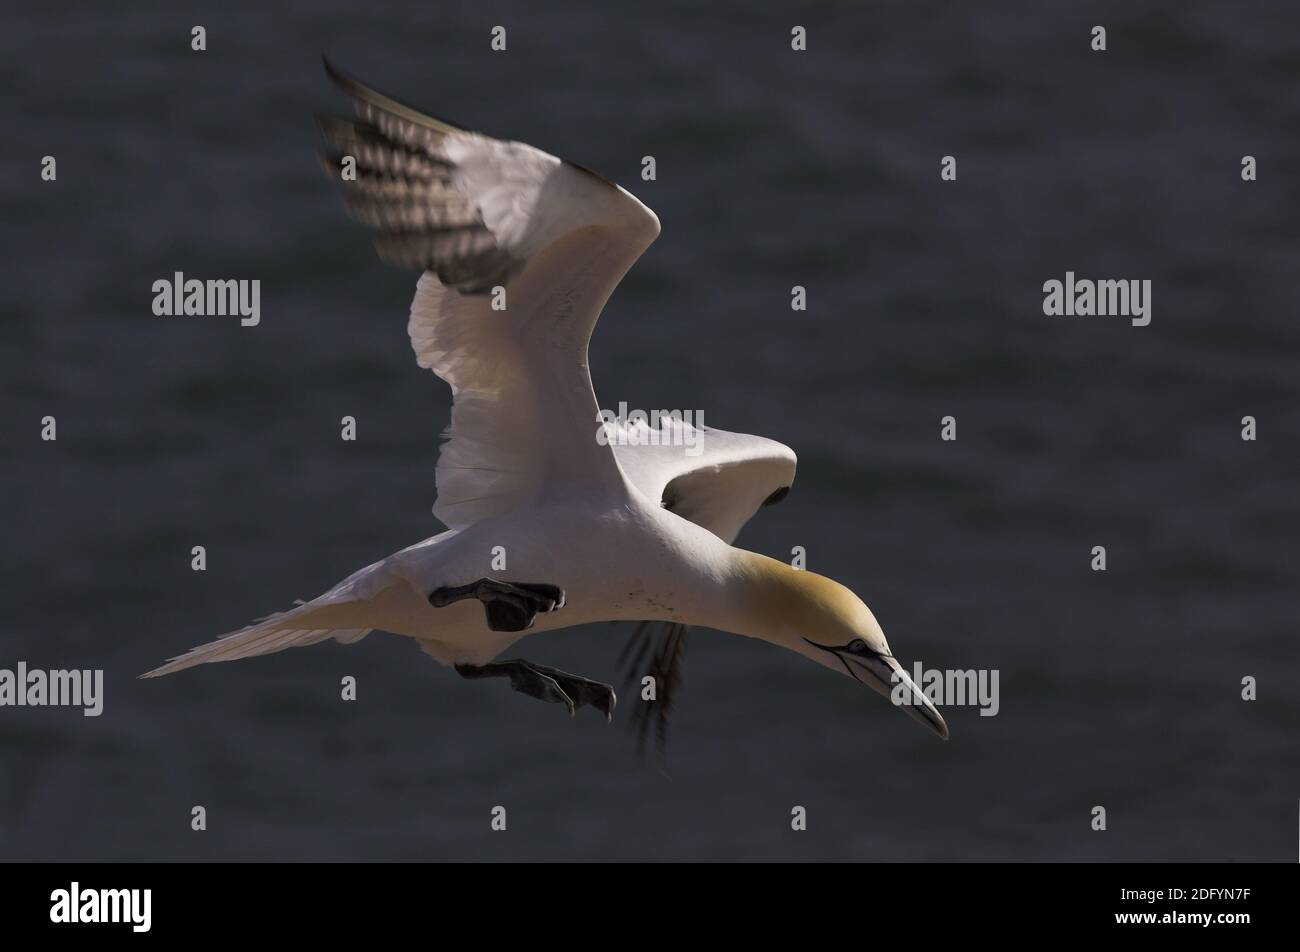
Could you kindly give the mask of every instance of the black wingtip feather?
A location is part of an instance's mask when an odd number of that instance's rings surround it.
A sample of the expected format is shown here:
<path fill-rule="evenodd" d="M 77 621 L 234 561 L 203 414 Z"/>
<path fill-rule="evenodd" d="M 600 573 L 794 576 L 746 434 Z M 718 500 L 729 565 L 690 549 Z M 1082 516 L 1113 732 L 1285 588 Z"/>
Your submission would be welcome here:
<path fill-rule="evenodd" d="M 323 68 L 329 80 L 341 89 L 351 95 L 357 87 L 365 88 L 361 84 L 333 64 L 323 51 L 321 57 Z"/>
<path fill-rule="evenodd" d="M 624 683 L 627 696 L 639 695 L 641 678 L 648 674 L 655 679 L 656 699 L 653 703 L 642 703 L 632 708 L 628 728 L 636 734 L 638 755 L 645 758 L 650 738 L 654 734 L 658 766 L 661 772 L 667 773 L 668 726 L 674 700 L 680 684 L 688 626 L 678 623 L 640 622 L 620 657 L 620 664 L 625 664 Z M 642 667 L 648 655 L 652 655 L 648 671 Z"/>
<path fill-rule="evenodd" d="M 459 132 L 474 132 L 475 130 L 447 118 L 436 115 L 427 110 L 408 105 L 402 101 L 360 81 L 334 65 L 322 51 L 322 62 L 326 75 L 332 83 L 349 97 L 401 115 L 408 121 L 426 120 L 425 125 L 431 123 L 443 127 L 442 131 Z"/>

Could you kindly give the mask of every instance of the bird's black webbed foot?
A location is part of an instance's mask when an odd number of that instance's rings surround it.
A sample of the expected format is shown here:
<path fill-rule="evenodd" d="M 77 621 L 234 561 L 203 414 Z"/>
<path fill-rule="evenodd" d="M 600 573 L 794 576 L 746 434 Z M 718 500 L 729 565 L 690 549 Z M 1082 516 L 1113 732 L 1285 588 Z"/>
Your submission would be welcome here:
<path fill-rule="evenodd" d="M 476 598 L 483 603 L 488 626 L 491 630 L 509 632 L 523 631 L 533 626 L 538 613 L 556 611 L 565 605 L 564 589 L 551 584 L 508 582 L 490 578 L 483 578 L 467 585 L 444 587 L 434 590 L 428 597 L 430 604 L 438 609 L 467 598 Z"/>
<path fill-rule="evenodd" d="M 617 702 L 617 696 L 611 685 L 580 676 L 567 673 L 551 667 L 529 663 L 533 669 L 553 679 L 568 696 L 572 698 L 576 707 L 592 706 L 603 713 L 608 721 L 612 721 L 613 712 Z"/>
<path fill-rule="evenodd" d="M 610 685 L 519 659 L 480 665 L 456 665 L 457 672 L 465 678 L 508 677 L 513 689 L 534 698 L 553 703 L 563 703 L 572 717 L 578 707 L 591 706 L 605 714 L 607 721 L 611 720 L 617 700 L 616 694 Z"/>

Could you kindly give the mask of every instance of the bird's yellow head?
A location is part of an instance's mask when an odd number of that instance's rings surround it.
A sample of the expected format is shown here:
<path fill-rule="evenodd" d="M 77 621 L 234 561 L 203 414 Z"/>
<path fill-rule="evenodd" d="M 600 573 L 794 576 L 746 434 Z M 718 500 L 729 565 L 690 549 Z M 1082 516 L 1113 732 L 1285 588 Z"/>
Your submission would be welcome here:
<path fill-rule="evenodd" d="M 905 703 L 898 704 L 907 714 L 945 739 L 949 736 L 946 723 L 932 703 L 905 672 L 892 653 L 880 625 L 866 604 L 848 588 L 833 580 L 766 557 L 751 554 L 744 560 L 742 594 L 748 631 L 739 632 L 777 644 L 858 681 L 891 700 L 901 698 Z"/>

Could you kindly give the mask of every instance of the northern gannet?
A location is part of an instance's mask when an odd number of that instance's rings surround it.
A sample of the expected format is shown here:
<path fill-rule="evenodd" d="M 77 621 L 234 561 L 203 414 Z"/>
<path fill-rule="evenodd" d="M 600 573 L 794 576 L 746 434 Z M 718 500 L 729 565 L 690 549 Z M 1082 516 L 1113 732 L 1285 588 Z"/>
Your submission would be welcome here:
<path fill-rule="evenodd" d="M 855 679 L 887 697 L 900 685 L 904 711 L 942 737 L 949 735 L 943 717 L 897 662 L 874 615 L 850 589 L 826 577 L 730 545 L 759 506 L 779 501 L 793 484 L 796 456 L 776 441 L 705 427 L 673 433 L 692 423 L 668 419 L 655 442 L 642 423 L 609 423 L 598 407 L 587 365 L 588 341 L 603 306 L 625 273 L 661 232 L 657 216 L 626 190 L 589 171 L 529 146 L 461 129 L 412 109 L 339 73 L 326 61 L 326 73 L 352 100 L 357 120 L 320 119 L 321 132 L 337 151 L 322 159 L 336 181 L 346 156 L 355 159 L 355 180 L 343 181 L 350 212 L 378 230 L 377 249 L 390 262 L 422 269 L 407 328 L 418 363 L 448 383 L 454 393 L 451 419 L 437 465 L 435 514 L 449 529 L 362 569 L 317 598 L 180 655 L 143 677 L 166 675 L 199 664 L 261 655 L 327 640 L 354 643 L 374 629 L 409 636 L 427 653 L 467 678 L 506 677 L 516 691 L 574 710 L 588 704 L 612 718 L 616 692 L 607 684 L 526 661 L 496 659 L 524 636 L 590 622 L 626 620 L 668 623 L 653 672 L 670 688 L 685 626 L 702 626 L 765 640 Z"/>

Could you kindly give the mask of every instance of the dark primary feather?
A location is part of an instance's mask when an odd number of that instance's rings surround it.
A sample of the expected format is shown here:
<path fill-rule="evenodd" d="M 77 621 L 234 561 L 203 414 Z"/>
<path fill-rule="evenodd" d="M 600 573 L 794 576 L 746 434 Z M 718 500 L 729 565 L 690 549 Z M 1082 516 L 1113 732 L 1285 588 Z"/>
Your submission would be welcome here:
<path fill-rule="evenodd" d="M 344 188 L 346 206 L 353 216 L 379 232 L 375 242 L 380 257 L 395 265 L 435 272 L 443 283 L 465 294 L 484 293 L 507 282 L 524 264 L 504 249 L 484 222 L 480 207 L 452 183 L 455 167 L 443 145 L 445 137 L 466 134 L 455 127 L 408 107 L 343 75 L 326 61 L 326 70 L 332 80 L 351 98 L 359 119 L 354 120 L 318 116 L 319 130 L 334 149 L 322 155 L 323 168 Z M 356 161 L 356 180 L 342 179 L 341 161 L 348 155 Z"/>
<path fill-rule="evenodd" d="M 666 764 L 668 727 L 674 699 L 681 684 L 688 626 L 676 622 L 639 622 L 619 658 L 624 671 L 623 691 L 633 710 L 628 727 L 637 735 L 639 752 L 644 758 L 651 733 L 655 735 L 657 758 L 662 769 Z M 700 520 L 701 513 L 691 510 L 691 495 L 687 488 L 691 480 L 700 478 L 700 473 L 692 473 L 668 483 L 662 490 L 661 505 L 668 510 L 712 529 L 707 519 Z M 641 701 L 641 680 L 648 675 L 654 677 L 656 684 L 656 701 Z M 766 506 L 778 503 L 788 494 L 790 487 L 786 485 L 771 492 L 762 504 Z"/>
<path fill-rule="evenodd" d="M 638 623 L 633 635 L 624 648 L 619 663 L 624 669 L 623 691 L 632 712 L 628 728 L 637 735 L 639 753 L 644 757 L 651 733 L 655 734 L 657 758 L 661 767 L 665 766 L 669 719 L 674 699 L 681 682 L 682 663 L 684 659 L 688 626 L 678 623 L 644 621 Z M 647 676 L 654 677 L 656 700 L 646 702 L 641 699 L 642 679 Z"/>

